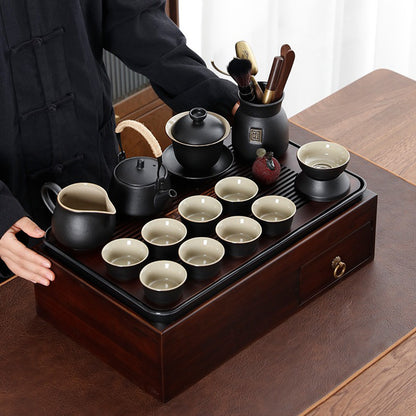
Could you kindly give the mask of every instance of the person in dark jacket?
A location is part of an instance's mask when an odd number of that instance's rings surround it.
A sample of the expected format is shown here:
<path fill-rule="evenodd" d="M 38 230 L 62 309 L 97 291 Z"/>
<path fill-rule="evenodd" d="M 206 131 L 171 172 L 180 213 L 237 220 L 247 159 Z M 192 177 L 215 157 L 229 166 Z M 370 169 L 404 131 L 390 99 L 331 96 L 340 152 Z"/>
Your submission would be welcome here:
<path fill-rule="evenodd" d="M 238 99 L 236 86 L 227 80 L 221 79 L 208 69 L 201 58 L 187 47 L 185 38 L 174 23 L 165 15 L 165 0 L 0 0 L 0 237 L 0 257 L 3 261 L 0 267 L 33 282 L 48 285 L 54 278 L 50 262 L 19 241 L 18 235 L 40 238 L 44 235 L 43 229 L 48 226 L 49 217 L 40 197 L 40 188 L 44 182 L 53 181 L 63 187 L 71 183 L 84 181 L 93 182 L 107 188 L 115 164 L 117 152 L 110 84 L 102 59 L 104 48 L 113 53 L 132 69 L 148 77 L 157 94 L 176 112 L 185 111 L 195 106 L 201 106 L 226 116 L 230 114 Z"/>

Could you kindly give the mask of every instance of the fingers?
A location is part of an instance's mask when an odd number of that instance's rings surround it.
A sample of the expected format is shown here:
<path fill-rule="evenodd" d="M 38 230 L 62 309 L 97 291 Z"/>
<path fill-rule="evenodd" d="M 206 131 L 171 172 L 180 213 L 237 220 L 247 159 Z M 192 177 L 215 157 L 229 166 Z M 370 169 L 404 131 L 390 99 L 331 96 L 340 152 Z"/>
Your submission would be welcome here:
<path fill-rule="evenodd" d="M 36 238 L 40 238 L 44 236 L 45 232 L 41 229 L 39 228 L 37 224 L 27 217 L 23 217 L 14 224 L 13 228 L 15 227 L 22 231 L 31 237 Z"/>
<path fill-rule="evenodd" d="M 1 257 L 12 272 L 21 277 L 34 283 L 38 283 L 47 286 L 54 280 L 55 276 L 50 267 L 50 261 L 31 250 L 23 246 L 23 249 L 20 249 L 14 252 L 9 251 L 9 252 Z"/>
<path fill-rule="evenodd" d="M 39 283 L 46 286 L 56 277 L 50 269 L 51 265 L 50 261 L 34 251 L 28 248 L 15 238 L 15 230 L 9 229 L 0 240 L 0 257 L 12 272 L 21 277 L 34 283 Z M 18 228 L 23 230 L 22 226 L 26 229 L 30 228 L 29 232 L 37 234 L 37 225 L 27 218 L 30 222 L 20 220 L 12 227 Z"/>
<path fill-rule="evenodd" d="M 47 286 L 54 280 L 54 273 L 49 269 L 37 266 L 31 267 L 33 265 L 29 263 L 16 262 L 9 258 L 5 257 L 3 259 L 9 269 L 13 271 L 16 275 L 21 277 L 33 283 L 38 283 Z"/>

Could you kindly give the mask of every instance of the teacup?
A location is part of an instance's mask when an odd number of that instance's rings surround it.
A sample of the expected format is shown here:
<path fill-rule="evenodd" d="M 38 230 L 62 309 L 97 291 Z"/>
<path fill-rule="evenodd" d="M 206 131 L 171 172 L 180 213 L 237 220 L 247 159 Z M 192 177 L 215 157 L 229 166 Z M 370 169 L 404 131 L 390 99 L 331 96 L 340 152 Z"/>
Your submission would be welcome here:
<path fill-rule="evenodd" d="M 187 278 L 187 271 L 183 266 L 176 262 L 168 260 L 159 260 L 150 263 L 143 267 L 140 273 L 139 278 L 144 288 L 144 294 L 149 301 L 155 304 L 163 306 L 175 303 L 181 298 L 183 285 Z"/>
<path fill-rule="evenodd" d="M 262 227 L 257 221 L 249 217 L 243 216 L 233 216 L 225 218 L 218 223 L 216 227 L 216 235 L 220 238 L 229 254 L 234 257 L 245 257 L 254 253 L 257 246 L 258 240 L 262 233 Z"/>
<path fill-rule="evenodd" d="M 188 271 L 189 276 L 197 280 L 205 280 L 214 277 L 219 273 L 221 266 L 221 260 L 223 259 L 225 252 L 224 246 L 218 241 L 212 238 L 206 237 L 195 237 L 183 242 L 179 248 L 179 256 Z"/>
<path fill-rule="evenodd" d="M 253 200 L 257 195 L 259 190 L 257 184 L 252 180 L 248 178 L 239 176 L 232 176 L 221 179 L 217 182 L 214 188 L 215 193 L 221 202 L 226 213 L 230 215 L 237 214 L 249 214 L 251 204 Z"/>
<path fill-rule="evenodd" d="M 299 165 L 304 173 L 311 178 L 319 180 L 330 180 L 339 176 L 346 168 L 350 159 L 350 155 L 347 149 L 341 145 L 336 143 L 324 141 L 315 141 L 302 145 L 297 152 L 297 158 Z"/>
<path fill-rule="evenodd" d="M 195 195 L 188 197 L 181 201 L 178 206 L 178 211 L 182 219 L 182 221 L 186 226 L 190 234 L 196 236 L 207 236 L 213 233 L 216 224 L 223 211 L 222 204 L 216 199 L 210 196 L 204 195 Z"/>
<path fill-rule="evenodd" d="M 275 236 L 282 235 L 286 233 L 290 230 L 293 219 L 296 212 L 296 205 L 289 199 L 282 196 L 272 195 L 268 195 L 260 198 L 253 202 L 252 207 L 252 212 L 261 225 L 265 235 L 274 237 Z"/>
<path fill-rule="evenodd" d="M 180 244 L 185 238 L 187 234 L 187 227 L 180 221 L 169 218 L 157 218 L 146 223 L 141 230 L 141 235 L 149 247 L 151 258 L 163 259 L 176 258 L 177 256 L 177 251 Z"/>
<path fill-rule="evenodd" d="M 110 275 L 117 280 L 122 281 L 127 281 L 138 278 L 140 270 L 149 253 L 147 246 L 142 242 L 136 239 L 130 238 L 119 238 L 111 241 L 104 246 L 101 252 L 101 255 L 106 264 L 107 270 Z"/>

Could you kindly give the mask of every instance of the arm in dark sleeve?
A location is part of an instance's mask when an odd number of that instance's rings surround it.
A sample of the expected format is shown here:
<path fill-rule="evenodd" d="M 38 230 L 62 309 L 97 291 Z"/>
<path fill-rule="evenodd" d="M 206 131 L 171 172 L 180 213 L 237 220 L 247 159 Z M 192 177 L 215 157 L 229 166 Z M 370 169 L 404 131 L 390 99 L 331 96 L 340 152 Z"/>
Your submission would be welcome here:
<path fill-rule="evenodd" d="M 230 114 L 232 108 L 238 100 L 236 85 L 232 82 L 220 78 L 207 68 L 203 60 L 186 45 L 186 39 L 175 24 L 165 14 L 165 0 L 106 0 L 104 12 L 104 47 L 119 57 L 127 66 L 149 78 L 157 94 L 172 108 L 178 112 L 187 110 L 195 106 L 201 106 L 226 116 Z"/>
<path fill-rule="evenodd" d="M 0 181 L 0 239 L 4 234 L 8 230 L 21 218 L 28 215 L 18 201 L 12 194 L 9 189 L 4 183 L 5 182 Z M 0 279 L 10 277 L 12 274 L 3 261 L 0 258 Z"/>
<path fill-rule="evenodd" d="M 28 215 L 18 201 L 12 194 L 7 186 L 4 182 L 0 181 L 0 239 L 6 231 L 11 228 L 12 225 L 21 218 Z"/>

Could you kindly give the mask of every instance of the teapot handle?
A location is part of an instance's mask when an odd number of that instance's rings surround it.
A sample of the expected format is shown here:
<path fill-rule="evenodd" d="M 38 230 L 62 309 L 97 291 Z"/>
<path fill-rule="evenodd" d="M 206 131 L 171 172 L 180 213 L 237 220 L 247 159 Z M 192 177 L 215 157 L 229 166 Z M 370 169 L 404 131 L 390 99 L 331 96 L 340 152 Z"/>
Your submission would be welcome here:
<path fill-rule="evenodd" d="M 120 133 L 125 129 L 123 128 L 129 127 L 135 130 L 142 135 L 149 145 L 155 157 L 158 158 L 162 156 L 162 150 L 159 143 L 155 137 L 149 129 L 143 124 L 137 121 L 133 120 L 124 120 L 119 123 L 116 127 L 115 132 Z"/>
<path fill-rule="evenodd" d="M 44 203 L 50 212 L 53 214 L 55 207 L 56 206 L 51 197 L 50 191 L 51 192 L 57 197 L 60 191 L 61 191 L 61 187 L 57 184 L 52 182 L 47 182 L 42 185 L 41 190 L 41 197 Z"/>

